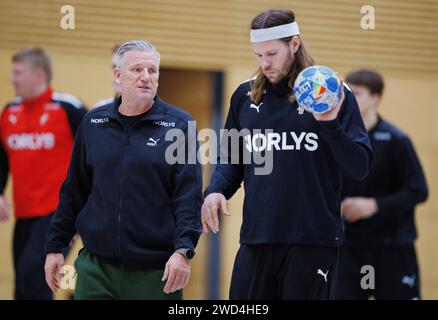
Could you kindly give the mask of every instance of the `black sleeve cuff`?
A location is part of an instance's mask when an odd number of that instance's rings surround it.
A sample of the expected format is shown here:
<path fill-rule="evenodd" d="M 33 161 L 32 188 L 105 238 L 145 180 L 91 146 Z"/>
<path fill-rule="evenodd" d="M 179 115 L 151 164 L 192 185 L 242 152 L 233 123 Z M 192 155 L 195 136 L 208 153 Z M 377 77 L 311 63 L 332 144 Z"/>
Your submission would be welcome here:
<path fill-rule="evenodd" d="M 338 120 L 339 119 L 333 119 L 335 120 L 325 121 L 319 121 L 319 126 L 323 135 L 330 138 L 335 138 L 339 135 L 342 130 L 342 129 Z"/>
<path fill-rule="evenodd" d="M 45 249 L 45 251 L 46 255 L 52 253 L 63 253 L 63 248 L 55 245 L 47 245 Z"/>

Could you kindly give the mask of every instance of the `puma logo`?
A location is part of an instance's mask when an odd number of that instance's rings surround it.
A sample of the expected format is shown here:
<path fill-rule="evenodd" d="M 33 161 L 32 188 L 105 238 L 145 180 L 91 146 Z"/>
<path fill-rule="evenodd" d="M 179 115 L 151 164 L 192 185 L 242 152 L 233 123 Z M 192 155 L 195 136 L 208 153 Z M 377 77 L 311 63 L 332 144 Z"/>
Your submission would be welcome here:
<path fill-rule="evenodd" d="M 325 273 L 320 269 L 318 269 L 317 272 L 317 274 L 323 276 L 326 283 L 327 281 L 327 275 L 329 271 L 328 269 L 326 273 Z"/>
<path fill-rule="evenodd" d="M 153 138 L 149 138 L 149 142 L 146 144 L 149 146 L 157 146 L 157 144 L 160 139 L 154 140 Z"/>
<path fill-rule="evenodd" d="M 256 109 L 258 114 L 260 112 L 259 109 L 262 104 L 263 104 L 263 102 L 258 105 L 254 105 L 256 104 L 251 103 L 250 108 Z"/>

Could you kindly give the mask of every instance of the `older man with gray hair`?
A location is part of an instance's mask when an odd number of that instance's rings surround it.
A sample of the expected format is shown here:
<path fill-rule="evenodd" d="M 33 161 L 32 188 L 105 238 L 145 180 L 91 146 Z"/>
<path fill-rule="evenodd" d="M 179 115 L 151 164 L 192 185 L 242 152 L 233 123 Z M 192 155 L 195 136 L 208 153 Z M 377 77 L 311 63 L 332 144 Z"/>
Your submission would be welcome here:
<path fill-rule="evenodd" d="M 182 288 L 188 283 L 190 272 L 190 262 L 201 232 L 200 208 L 202 203 L 202 176 L 200 164 L 186 161 L 171 164 L 165 159 L 166 148 L 175 142 L 165 140 L 166 131 L 179 128 L 184 134 L 185 149 L 191 149 L 187 133 L 191 116 L 185 112 L 161 100 L 157 95 L 160 55 L 148 41 L 128 41 L 117 50 L 117 66 L 114 71 L 114 79 L 121 87 L 121 96 L 112 104 L 96 108 L 88 113 L 81 124 L 76 137 L 68 175 L 62 187 L 58 207 L 48 232 L 46 248 L 47 255 L 45 269 L 47 282 L 53 291 L 58 290 L 64 261 L 61 251 L 67 245 L 76 232 L 81 236 L 84 246 L 75 262 L 77 277 L 75 299 L 182 299 Z"/>

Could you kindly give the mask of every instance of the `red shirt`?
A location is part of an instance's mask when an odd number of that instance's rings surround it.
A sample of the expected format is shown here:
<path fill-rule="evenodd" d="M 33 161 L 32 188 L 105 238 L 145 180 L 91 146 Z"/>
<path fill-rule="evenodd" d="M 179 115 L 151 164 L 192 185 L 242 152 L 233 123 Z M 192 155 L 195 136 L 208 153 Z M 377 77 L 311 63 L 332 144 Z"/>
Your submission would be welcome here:
<path fill-rule="evenodd" d="M 74 140 L 74 133 L 86 110 L 82 106 L 80 101 L 72 96 L 53 93 L 51 87 L 36 99 L 28 100 L 6 106 L 1 115 L 0 122 L 0 129 L 2 148 L 0 152 L 7 161 L 0 161 L 1 176 L 0 190 L 2 193 L 6 183 L 8 169 L 10 170 L 13 180 L 13 195 L 16 218 L 23 218 L 44 216 L 55 211 L 59 197 L 59 190 L 66 176 Z"/>

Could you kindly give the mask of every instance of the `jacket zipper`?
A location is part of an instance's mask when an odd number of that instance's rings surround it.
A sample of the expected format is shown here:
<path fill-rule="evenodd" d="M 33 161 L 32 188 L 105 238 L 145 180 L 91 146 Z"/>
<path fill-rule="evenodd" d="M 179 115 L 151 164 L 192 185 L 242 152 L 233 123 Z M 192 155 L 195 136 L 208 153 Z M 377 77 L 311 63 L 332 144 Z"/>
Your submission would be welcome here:
<path fill-rule="evenodd" d="M 137 122 L 129 129 L 129 130 L 126 136 L 126 138 L 124 144 L 125 147 L 123 152 L 122 159 L 122 173 L 119 186 L 120 190 L 119 206 L 118 219 L 118 237 L 117 235 L 118 243 L 118 250 L 119 254 L 122 258 L 121 266 L 122 271 L 123 270 L 125 261 L 123 257 L 122 257 L 121 242 L 121 217 L 123 201 L 122 198 L 123 183 L 125 176 L 126 167 L 125 162 L 127 150 L 130 144 L 130 137 L 132 133 L 134 128 L 138 123 L 146 121 L 147 120 L 141 120 Z M 121 124 L 124 131 L 126 131 L 125 127 Z"/>
<path fill-rule="evenodd" d="M 129 146 L 130 142 L 130 134 L 128 133 L 126 137 L 126 139 L 124 143 L 124 149 L 122 157 L 122 173 L 119 188 L 120 186 L 119 202 L 118 223 L 118 247 L 119 255 L 122 256 L 121 243 L 121 217 L 123 201 L 123 195 L 122 197 L 123 188 L 123 184 L 125 176 L 125 169 L 126 167 L 125 162 L 127 150 Z M 123 271 L 123 266 L 124 260 L 122 257 L 122 263 L 121 268 Z"/>

